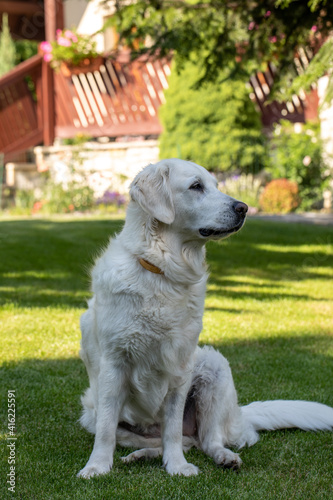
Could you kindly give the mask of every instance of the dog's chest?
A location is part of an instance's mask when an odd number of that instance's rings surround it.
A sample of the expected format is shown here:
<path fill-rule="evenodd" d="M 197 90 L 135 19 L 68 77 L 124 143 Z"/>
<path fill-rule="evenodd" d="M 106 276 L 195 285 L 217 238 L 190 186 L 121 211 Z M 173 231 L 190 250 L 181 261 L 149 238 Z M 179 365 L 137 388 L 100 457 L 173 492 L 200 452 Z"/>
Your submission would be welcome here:
<path fill-rule="evenodd" d="M 165 363 L 177 364 L 186 362 L 186 358 L 191 356 L 196 345 L 202 326 L 202 318 L 204 303 L 205 284 L 201 283 L 192 286 L 174 291 L 156 291 L 152 293 L 148 291 L 142 296 L 139 307 L 134 311 L 129 319 L 130 325 L 116 341 L 123 355 L 129 360 L 135 363 L 145 362 L 149 359 L 150 365 L 155 365 L 162 368 Z"/>
<path fill-rule="evenodd" d="M 203 303 L 202 296 L 187 290 L 187 293 L 171 300 L 170 293 L 167 297 L 163 295 L 147 296 L 143 302 L 134 322 L 135 327 L 122 338 L 122 352 L 128 361 L 131 368 L 128 373 L 128 386 L 130 390 L 130 396 L 127 400 L 123 412 L 123 418 L 127 421 L 139 421 L 145 424 L 151 423 L 159 419 L 158 415 L 165 397 L 169 390 L 182 385 L 189 376 L 192 369 L 193 355 L 202 326 L 202 313 Z"/>
<path fill-rule="evenodd" d="M 194 285 L 181 287 L 175 290 L 166 289 L 158 293 L 147 294 L 144 298 L 142 310 L 140 312 L 141 319 L 151 330 L 161 334 L 162 336 L 169 332 L 171 334 L 180 331 L 189 335 L 197 336 L 201 329 L 201 323 L 204 305 L 205 285 L 200 282 Z"/>

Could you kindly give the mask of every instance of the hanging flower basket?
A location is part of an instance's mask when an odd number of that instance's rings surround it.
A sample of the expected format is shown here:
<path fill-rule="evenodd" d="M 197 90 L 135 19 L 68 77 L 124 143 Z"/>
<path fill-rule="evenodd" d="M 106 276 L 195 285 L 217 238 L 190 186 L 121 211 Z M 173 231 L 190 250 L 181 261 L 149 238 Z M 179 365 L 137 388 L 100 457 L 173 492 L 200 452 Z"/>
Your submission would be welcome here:
<path fill-rule="evenodd" d="M 77 75 L 81 73 L 86 73 L 95 71 L 99 69 L 102 64 L 103 64 L 104 60 L 102 56 L 98 56 L 93 58 L 86 58 L 82 60 L 78 64 L 74 65 L 72 62 L 62 61 L 60 65 L 60 70 L 64 76 L 69 77 L 72 75 Z"/>
<path fill-rule="evenodd" d="M 52 42 L 45 41 L 40 44 L 40 48 L 43 54 L 44 60 L 50 64 L 56 70 L 60 69 L 65 76 L 96 70 L 103 62 L 103 57 L 99 55 L 96 49 L 96 43 L 91 36 L 78 34 L 74 31 L 68 30 L 57 30 L 56 36 L 56 40 Z"/>

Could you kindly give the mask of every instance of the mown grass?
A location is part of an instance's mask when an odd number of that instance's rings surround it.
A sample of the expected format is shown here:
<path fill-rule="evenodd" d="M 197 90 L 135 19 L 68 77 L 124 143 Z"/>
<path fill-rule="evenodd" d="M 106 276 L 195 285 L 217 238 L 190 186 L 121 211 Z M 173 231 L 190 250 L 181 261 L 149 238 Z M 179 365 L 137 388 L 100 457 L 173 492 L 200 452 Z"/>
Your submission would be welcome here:
<path fill-rule="evenodd" d="M 78 355 L 80 334 L 78 324 L 89 294 L 88 270 L 95 256 L 111 234 L 120 230 L 123 220 L 74 219 L 24 219 L 0 221 L 1 377 L 1 424 L 2 428 L 1 497 L 29 499 L 283 499 L 331 499 L 333 479 L 332 462 L 333 450 L 332 433 L 307 433 L 297 430 L 262 433 L 260 442 L 252 448 L 242 450 L 243 467 L 239 473 L 216 467 L 212 460 L 197 450 L 191 450 L 187 455 L 188 459 L 200 467 L 201 475 L 191 478 L 169 477 L 162 468 L 160 459 L 125 466 L 119 459 L 127 450 L 116 450 L 114 469 L 106 476 L 86 481 L 75 476 L 84 465 L 92 449 L 93 438 L 79 427 L 80 395 L 87 386 L 87 375 Z M 211 274 L 208 287 L 203 331 L 200 340 L 221 350 L 230 361 L 241 405 L 256 400 L 284 398 L 316 400 L 333 406 L 333 278 L 333 229 L 299 224 L 291 225 L 250 220 L 240 233 L 224 243 L 208 245 L 208 258 Z M 6 476 L 9 471 L 7 440 L 7 393 L 9 389 L 16 389 L 16 494 L 7 491 Z"/>

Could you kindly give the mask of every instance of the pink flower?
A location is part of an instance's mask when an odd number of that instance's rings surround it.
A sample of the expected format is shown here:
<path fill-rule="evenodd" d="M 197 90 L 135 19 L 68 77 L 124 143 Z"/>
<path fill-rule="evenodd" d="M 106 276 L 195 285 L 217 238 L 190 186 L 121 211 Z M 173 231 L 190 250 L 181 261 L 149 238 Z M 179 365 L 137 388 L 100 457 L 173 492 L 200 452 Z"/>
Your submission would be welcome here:
<path fill-rule="evenodd" d="M 311 31 L 316 32 L 318 29 L 319 28 L 315 25 L 311 27 Z"/>
<path fill-rule="evenodd" d="M 253 30 L 255 27 L 256 26 L 254 21 L 251 21 L 248 26 L 248 30 Z"/>
<path fill-rule="evenodd" d="M 77 42 L 78 41 L 77 37 L 72 31 L 68 30 L 67 29 L 64 33 L 64 36 L 69 39 L 70 39 L 74 42 Z"/>
<path fill-rule="evenodd" d="M 43 59 L 45 60 L 43 61 L 50 62 L 52 59 L 52 54 L 50 53 L 44 53 Z"/>
<path fill-rule="evenodd" d="M 42 43 L 41 41 L 40 48 L 44 53 L 48 53 L 52 52 L 52 45 L 47 41 L 43 41 Z"/>
<path fill-rule="evenodd" d="M 276 43 L 277 41 L 277 37 L 275 36 L 273 36 L 269 38 L 269 41 L 272 43 Z"/>
<path fill-rule="evenodd" d="M 268 18 L 271 14 L 271 11 L 268 11 L 266 12 L 264 17 Z"/>
<path fill-rule="evenodd" d="M 57 39 L 57 43 L 62 46 L 67 47 L 71 46 L 72 42 L 68 39 L 62 36 L 59 36 Z"/>
<path fill-rule="evenodd" d="M 62 30 L 61 29 L 57 29 L 56 32 L 57 37 L 61 36 Z"/>

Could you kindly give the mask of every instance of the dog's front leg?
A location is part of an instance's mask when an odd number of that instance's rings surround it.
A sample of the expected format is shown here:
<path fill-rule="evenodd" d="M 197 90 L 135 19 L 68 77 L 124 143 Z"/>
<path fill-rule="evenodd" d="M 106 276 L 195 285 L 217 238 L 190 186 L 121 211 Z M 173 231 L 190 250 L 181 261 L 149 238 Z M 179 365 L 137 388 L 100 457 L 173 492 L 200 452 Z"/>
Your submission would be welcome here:
<path fill-rule="evenodd" d="M 177 389 L 171 391 L 166 398 L 164 408 L 164 419 L 162 427 L 163 457 L 163 463 L 168 473 L 172 475 L 183 475 L 188 476 L 198 474 L 199 470 L 196 466 L 187 462 L 184 456 L 182 442 L 183 416 L 186 397 L 189 384 L 185 384 Z"/>
<path fill-rule="evenodd" d="M 78 473 L 78 477 L 88 478 L 109 472 L 113 464 L 113 455 L 116 444 L 116 431 L 119 419 L 119 415 L 124 403 L 126 397 L 125 380 L 124 374 L 122 370 L 110 365 L 109 360 L 102 360 L 100 371 L 98 378 L 98 402 L 95 440 L 93 450 L 89 459 L 85 467 Z"/>

